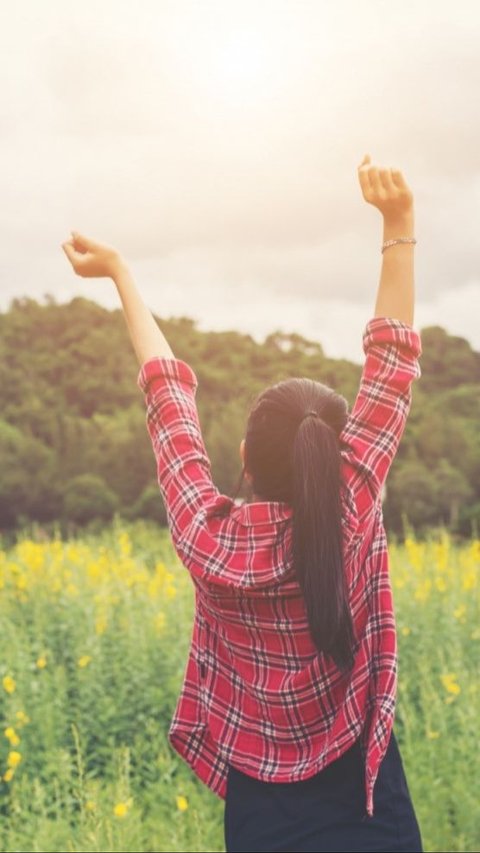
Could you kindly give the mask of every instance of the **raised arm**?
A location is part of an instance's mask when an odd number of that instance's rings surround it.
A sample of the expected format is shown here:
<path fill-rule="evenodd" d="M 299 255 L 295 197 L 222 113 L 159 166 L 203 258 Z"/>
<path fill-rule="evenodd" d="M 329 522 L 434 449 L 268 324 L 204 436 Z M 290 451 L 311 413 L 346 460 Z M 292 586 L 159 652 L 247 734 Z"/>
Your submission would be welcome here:
<path fill-rule="evenodd" d="M 175 546 L 186 545 L 186 531 L 194 517 L 207 508 L 215 508 L 220 504 L 230 506 L 233 502 L 227 497 L 221 495 L 211 480 L 211 466 L 202 437 L 195 399 L 197 384 L 196 375 L 188 364 L 175 356 L 149 309 L 143 302 L 128 267 L 119 253 L 111 247 L 94 241 L 73 231 L 72 238 L 61 244 L 76 273 L 83 277 L 110 277 L 117 287 L 123 306 L 125 319 L 140 366 L 137 383 L 145 395 L 147 427 L 151 440 L 156 462 L 158 482 L 167 513 L 169 527 Z"/>
<path fill-rule="evenodd" d="M 414 309 L 414 242 L 402 242 L 385 247 L 374 316 L 367 324 L 363 337 L 363 346 L 366 357 L 358 394 L 340 439 L 343 481 L 347 489 L 354 522 L 352 530 L 363 535 L 372 521 L 381 496 L 382 488 L 403 434 L 411 403 L 411 387 L 413 380 L 421 375 L 418 359 L 421 354 L 420 335 L 412 328 Z M 379 209 L 383 215 L 383 240 L 414 239 L 413 196 L 399 170 L 377 168 L 371 165 L 368 154 L 359 168 L 359 179 L 365 200 Z"/>
<path fill-rule="evenodd" d="M 112 247 L 95 241 L 72 230 L 72 237 L 61 245 L 76 274 L 85 277 L 108 277 L 114 281 L 122 302 L 125 319 L 136 355 L 140 365 L 149 359 L 157 356 L 174 358 L 174 355 L 165 337 L 158 326 L 151 312 L 142 300 L 126 262 L 118 251 Z"/>
<path fill-rule="evenodd" d="M 360 184 L 366 201 L 379 209 L 383 216 L 383 243 L 400 238 L 414 240 L 414 219 L 413 196 L 400 170 L 379 168 L 371 164 L 369 155 L 366 155 L 358 170 Z M 384 249 L 381 273 L 375 308 L 375 317 L 387 317 L 400 320 L 413 326 L 414 313 L 414 242 L 391 244 Z"/>

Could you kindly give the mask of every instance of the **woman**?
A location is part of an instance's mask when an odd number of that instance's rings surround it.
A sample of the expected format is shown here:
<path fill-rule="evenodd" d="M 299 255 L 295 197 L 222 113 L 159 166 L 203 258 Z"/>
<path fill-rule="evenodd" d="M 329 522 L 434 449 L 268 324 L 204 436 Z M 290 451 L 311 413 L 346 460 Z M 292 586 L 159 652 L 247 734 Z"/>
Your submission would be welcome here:
<path fill-rule="evenodd" d="M 413 196 L 400 171 L 374 167 L 368 154 L 357 169 L 363 197 L 383 213 L 383 261 L 374 315 L 365 328 L 363 342 L 366 357 L 358 395 L 350 414 L 345 399 L 319 382 L 295 377 L 276 384 L 260 394 L 250 412 L 240 454 L 254 500 L 240 504 L 214 487 L 195 404 L 196 375 L 186 362 L 177 359 L 139 295 L 121 254 L 74 232 L 63 247 L 77 275 L 111 277 L 118 288 L 131 338 L 141 367 L 137 381 L 146 396 L 146 418 L 173 544 L 194 583 L 196 605 L 192 639 L 181 693 L 169 733 L 170 743 L 211 790 L 225 800 L 225 842 L 228 851 L 420 851 L 422 842 L 393 729 L 397 679 L 396 630 L 381 501 L 382 489 L 403 433 L 410 406 L 412 381 L 420 375 L 421 338 L 413 329 L 414 281 L 413 269 L 414 227 Z"/>

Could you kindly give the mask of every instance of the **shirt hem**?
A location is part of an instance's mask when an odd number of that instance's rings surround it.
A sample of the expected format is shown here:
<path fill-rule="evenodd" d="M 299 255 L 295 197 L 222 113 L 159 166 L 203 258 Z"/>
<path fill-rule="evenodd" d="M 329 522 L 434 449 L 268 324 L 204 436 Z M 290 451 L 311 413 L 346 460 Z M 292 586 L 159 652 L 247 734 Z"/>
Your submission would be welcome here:
<path fill-rule="evenodd" d="M 192 729 L 185 729 L 178 727 L 170 729 L 168 737 L 170 745 L 189 766 L 201 781 L 216 795 L 222 800 L 226 800 L 228 764 L 234 764 L 222 756 L 210 735 L 206 724 L 201 724 Z M 335 752 L 334 750 L 324 763 L 319 759 L 308 768 L 299 773 L 291 770 L 283 772 L 277 771 L 274 778 L 263 778 L 265 774 L 257 774 L 248 773 L 244 765 L 237 767 L 244 773 L 260 781 L 286 783 L 305 781 L 314 776 L 334 761 L 340 758 L 347 750 L 351 748 L 360 735 L 357 735 Z M 366 790 L 366 813 L 370 817 L 374 815 L 373 798 L 373 788 L 378 771 L 372 771 L 369 775 Z M 209 763 L 206 754 L 210 757 L 212 763 Z"/>

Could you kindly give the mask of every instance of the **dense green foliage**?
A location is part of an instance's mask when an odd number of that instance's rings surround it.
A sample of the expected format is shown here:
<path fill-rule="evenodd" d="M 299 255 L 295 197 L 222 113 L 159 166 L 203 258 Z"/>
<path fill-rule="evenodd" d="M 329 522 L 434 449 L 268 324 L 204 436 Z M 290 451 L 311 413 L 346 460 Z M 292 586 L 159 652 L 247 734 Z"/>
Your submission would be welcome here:
<path fill-rule="evenodd" d="M 138 367 L 121 310 L 109 311 L 85 298 L 77 297 L 67 304 L 59 304 L 47 294 L 44 305 L 30 298 L 13 299 L 8 311 L 0 315 L 0 529 L 5 531 L 35 520 L 46 524 L 60 518 L 64 525 L 82 524 L 92 518 L 109 518 L 116 508 L 124 518 L 156 518 L 165 524 L 165 512 L 157 485 L 153 453 L 146 428 L 143 396 L 136 384 Z M 441 327 L 423 328 L 422 378 L 414 384 L 412 409 L 402 444 L 389 476 L 384 511 L 387 528 L 400 533 L 406 518 L 418 530 L 441 523 L 466 536 L 477 530 L 480 517 L 480 357 L 463 338 L 448 335 Z M 190 318 L 156 318 L 177 357 L 189 362 L 199 380 L 197 400 L 204 439 L 212 464 L 212 477 L 220 490 L 232 495 L 240 473 L 239 443 L 244 434 L 249 408 L 256 394 L 266 386 L 289 376 L 308 376 L 332 386 L 353 404 L 362 366 L 325 357 L 321 345 L 297 334 L 271 333 L 260 345 L 250 336 L 234 332 L 200 332 Z"/>

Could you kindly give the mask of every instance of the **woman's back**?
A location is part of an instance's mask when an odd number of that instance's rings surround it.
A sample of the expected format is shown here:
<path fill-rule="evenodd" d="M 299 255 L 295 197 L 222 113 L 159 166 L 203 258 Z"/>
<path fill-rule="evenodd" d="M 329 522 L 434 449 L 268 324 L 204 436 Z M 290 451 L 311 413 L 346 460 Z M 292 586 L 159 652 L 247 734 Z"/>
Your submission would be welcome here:
<path fill-rule="evenodd" d="M 367 325 L 363 339 L 366 358 L 357 399 L 340 437 L 342 465 L 342 515 L 345 568 L 356 643 L 354 668 L 345 677 L 329 656 L 318 652 L 310 635 L 304 599 L 293 569 L 291 557 L 292 507 L 283 502 L 256 502 L 239 505 L 213 487 L 194 400 L 197 381 L 192 369 L 182 360 L 153 359 L 142 367 L 138 383 L 149 395 L 147 418 L 156 453 L 159 477 L 169 515 L 170 530 L 178 555 L 190 572 L 196 588 L 195 621 L 184 683 L 170 731 L 170 742 L 212 790 L 224 797 L 229 762 L 261 780 L 290 782 L 308 778 L 335 759 L 361 735 L 366 762 L 365 779 L 367 812 L 373 812 L 373 784 L 387 747 L 394 715 L 397 674 L 395 625 L 386 540 L 382 519 L 381 490 L 402 435 L 410 405 L 412 380 L 419 376 L 420 335 L 399 320 L 375 317 Z M 184 466 L 177 465 L 182 444 Z"/>

